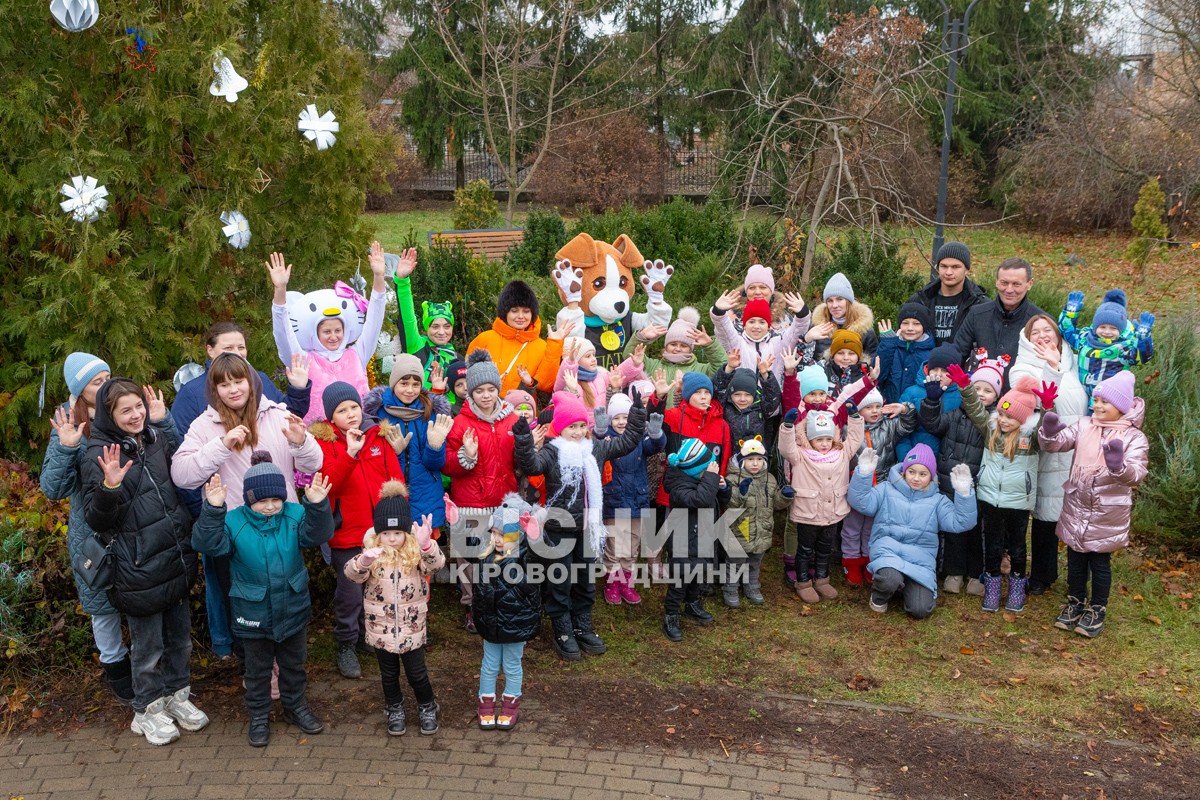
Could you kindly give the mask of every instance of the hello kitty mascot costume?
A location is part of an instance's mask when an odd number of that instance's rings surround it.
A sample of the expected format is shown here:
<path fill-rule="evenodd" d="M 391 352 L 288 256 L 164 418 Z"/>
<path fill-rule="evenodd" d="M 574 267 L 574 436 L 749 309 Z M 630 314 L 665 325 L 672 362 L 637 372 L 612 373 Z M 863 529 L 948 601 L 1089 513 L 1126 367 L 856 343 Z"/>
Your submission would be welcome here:
<path fill-rule="evenodd" d="M 369 301 L 340 280 L 332 288 L 305 293 L 286 290 L 292 267 L 280 253 L 273 253 L 267 265 L 275 291 L 272 307 L 272 326 L 279 357 L 285 365 L 290 364 L 292 355 L 299 352 L 308 354 L 309 375 L 312 382 L 310 410 L 303 420 L 308 424 L 324 418 L 322 396 L 326 387 L 340 380 L 354 386 L 362 398 L 369 390 L 366 367 L 376 348 L 385 316 L 387 297 L 384 279 L 385 263 L 381 245 L 377 241 L 371 245 L 370 264 L 374 279 Z"/>

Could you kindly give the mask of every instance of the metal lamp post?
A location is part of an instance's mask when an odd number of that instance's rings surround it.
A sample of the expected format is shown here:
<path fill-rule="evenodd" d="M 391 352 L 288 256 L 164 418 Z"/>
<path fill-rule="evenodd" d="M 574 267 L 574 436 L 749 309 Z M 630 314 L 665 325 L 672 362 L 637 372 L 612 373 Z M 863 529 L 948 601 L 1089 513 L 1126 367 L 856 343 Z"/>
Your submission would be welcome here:
<path fill-rule="evenodd" d="M 943 113 L 943 133 L 934 238 L 931 254 L 931 276 L 937 278 L 937 271 L 932 262 L 944 241 L 944 227 L 947 196 L 948 174 L 953 116 L 957 90 L 957 70 L 961 53 L 968 45 L 967 32 L 970 15 L 978 0 L 972 0 L 961 19 L 950 19 L 951 8 L 944 0 L 940 0 L 943 10 L 943 28 L 942 51 L 949 54 L 948 81 Z"/>

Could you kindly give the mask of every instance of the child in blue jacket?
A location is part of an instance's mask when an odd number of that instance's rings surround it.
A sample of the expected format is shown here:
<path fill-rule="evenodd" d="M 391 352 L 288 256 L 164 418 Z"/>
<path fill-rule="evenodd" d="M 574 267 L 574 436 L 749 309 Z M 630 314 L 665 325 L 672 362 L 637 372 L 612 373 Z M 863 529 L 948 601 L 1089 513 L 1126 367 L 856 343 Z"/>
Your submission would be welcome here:
<path fill-rule="evenodd" d="M 890 403 L 902 401 L 903 394 L 909 387 L 923 383 L 924 375 L 924 366 L 935 346 L 932 318 L 928 309 L 919 303 L 904 303 L 897 313 L 898 330 L 892 331 L 890 319 L 879 323 L 880 341 L 876 355 L 877 380 L 886 402 Z"/>
<path fill-rule="evenodd" d="M 230 556 L 231 582 L 230 597 L 234 634 L 244 643 L 246 703 L 250 719 L 248 742 L 255 747 L 266 746 L 270 739 L 271 682 L 274 663 L 278 665 L 280 698 L 284 707 L 283 718 L 308 734 L 319 734 L 325 727 L 305 701 L 306 680 L 307 632 L 311 614 L 307 569 L 300 548 L 317 547 L 329 541 L 335 530 L 327 495 L 331 486 L 321 473 L 316 472 L 301 504 L 287 502 L 287 483 L 266 451 L 255 451 L 243 481 L 244 505 L 227 513 L 225 503 L 227 491 L 217 474 L 205 486 L 206 501 L 192 531 L 192 547 L 211 556 Z"/>
<path fill-rule="evenodd" d="M 635 606 L 642 601 L 634 586 L 634 569 L 640 545 L 641 511 L 652 507 L 646 459 L 662 452 L 666 445 L 666 436 L 662 429 L 663 415 L 650 414 L 641 446 L 626 455 L 608 461 L 603 468 L 607 481 L 603 487 L 603 515 L 608 533 L 605 541 L 604 560 L 608 573 L 604 594 L 605 601 L 615 606 L 624 602 Z M 620 437 L 625 431 L 633 401 L 628 394 L 616 393 L 610 398 L 606 414 L 600 409 L 596 410 L 595 434 L 607 438 Z"/>
<path fill-rule="evenodd" d="M 940 531 L 962 532 L 975 526 L 977 510 L 969 469 L 960 463 L 951 472 L 954 494 L 953 502 L 938 491 L 936 458 L 928 446 L 916 445 L 901 464 L 893 465 L 886 482 L 872 485 L 879 454 L 870 448 L 862 453 L 850 483 L 849 500 L 853 508 L 874 519 L 869 548 L 871 560 L 867 568 L 875 575 L 869 604 L 872 611 L 885 613 L 892 595 L 902 593 L 905 610 L 916 619 L 927 618 L 935 610 L 937 593 L 936 564 Z"/>
<path fill-rule="evenodd" d="M 1135 326 L 1128 318 L 1125 292 L 1119 288 L 1107 291 L 1103 301 L 1094 314 L 1092 324 L 1082 328 L 1076 327 L 1076 320 L 1084 306 L 1084 293 L 1075 291 L 1069 294 L 1067 304 L 1059 318 L 1059 326 L 1064 339 L 1077 354 L 1080 380 L 1088 396 L 1090 410 L 1092 392 L 1097 384 L 1127 368 L 1147 363 L 1153 358 L 1153 344 L 1151 332 L 1156 316 L 1147 312 L 1141 314 Z"/>

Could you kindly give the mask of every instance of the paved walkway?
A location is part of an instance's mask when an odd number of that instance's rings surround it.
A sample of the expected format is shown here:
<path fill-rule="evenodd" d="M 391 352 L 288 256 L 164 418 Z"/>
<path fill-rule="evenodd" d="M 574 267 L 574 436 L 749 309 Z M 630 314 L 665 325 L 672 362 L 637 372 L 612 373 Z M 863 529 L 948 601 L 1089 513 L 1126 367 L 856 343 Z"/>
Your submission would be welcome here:
<path fill-rule="evenodd" d="M 732 751 L 728 756 L 714 740 L 715 750 L 668 752 L 653 748 L 605 749 L 564 741 L 538 731 L 536 703 L 527 702 L 519 728 L 509 733 L 464 727 L 459 720 L 444 720 L 440 734 L 422 738 L 413 725 L 405 737 L 387 737 L 380 714 L 359 722 L 334 722 L 322 735 L 307 737 L 277 720 L 272 725 L 272 742 L 260 751 L 246 745 L 244 718 L 217 719 L 201 733 L 187 734 L 171 746 L 155 748 L 130 732 L 105 723 L 64 735 L 11 736 L 0 742 L 0 800 L 19 797 L 28 800 L 162 800 L 206 798 L 320 798 L 356 800 L 519 797 L 573 800 L 656 797 L 725 800 L 782 797 L 803 800 L 860 800 L 887 797 L 871 779 L 819 753 L 795 751 L 785 754 Z"/>

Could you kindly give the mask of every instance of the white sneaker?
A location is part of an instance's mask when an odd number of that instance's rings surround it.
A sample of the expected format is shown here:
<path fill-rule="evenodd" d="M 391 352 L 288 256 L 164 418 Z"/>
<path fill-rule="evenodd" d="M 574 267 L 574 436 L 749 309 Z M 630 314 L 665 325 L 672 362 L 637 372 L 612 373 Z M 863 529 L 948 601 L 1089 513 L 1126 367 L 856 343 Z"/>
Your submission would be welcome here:
<path fill-rule="evenodd" d="M 879 600 L 876 593 L 872 591 L 869 598 L 869 607 L 871 611 L 881 614 L 886 612 L 888 609 L 888 598 L 886 598 Z"/>
<path fill-rule="evenodd" d="M 166 745 L 180 738 L 180 733 L 173 720 L 164 711 L 168 698 L 160 698 L 147 706 L 145 712 L 135 713 L 131 726 L 132 732 L 144 736 L 149 743 L 156 746 Z"/>
<path fill-rule="evenodd" d="M 972 577 L 968 581 L 967 586 L 965 591 L 967 595 L 978 596 L 982 597 L 985 592 L 984 584 L 977 578 Z"/>
<path fill-rule="evenodd" d="M 209 723 L 208 717 L 189 700 L 190 685 L 165 698 L 165 713 L 180 727 L 190 732 L 200 731 Z"/>
<path fill-rule="evenodd" d="M 943 585 L 943 590 L 949 594 L 957 594 L 962 593 L 964 581 L 963 576 L 953 575 L 947 575 L 944 580 Z"/>

